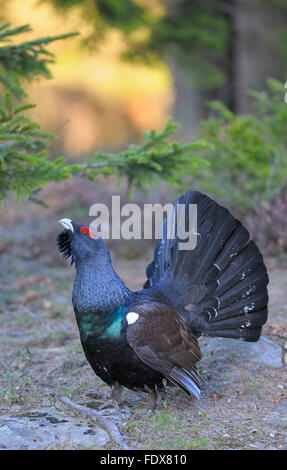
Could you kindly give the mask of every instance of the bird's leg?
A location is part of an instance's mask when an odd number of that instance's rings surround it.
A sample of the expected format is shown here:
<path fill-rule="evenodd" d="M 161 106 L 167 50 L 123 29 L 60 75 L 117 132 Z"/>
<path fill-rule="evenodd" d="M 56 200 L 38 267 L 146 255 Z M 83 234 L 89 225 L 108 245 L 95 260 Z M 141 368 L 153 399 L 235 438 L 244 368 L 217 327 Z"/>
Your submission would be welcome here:
<path fill-rule="evenodd" d="M 153 389 L 155 390 L 150 390 L 149 393 L 148 405 L 147 409 L 149 413 L 153 413 L 156 409 L 160 401 L 160 395 L 158 391 L 159 390 Z"/>
<path fill-rule="evenodd" d="M 120 385 L 116 383 L 114 386 L 112 386 L 111 398 L 119 405 L 121 404 L 122 400 L 122 395 L 123 387 Z"/>
<path fill-rule="evenodd" d="M 110 388 L 112 389 L 111 392 L 110 399 L 104 403 L 104 404 L 99 407 L 99 410 L 103 409 L 109 406 L 113 406 L 117 409 L 119 409 L 119 405 L 121 404 L 121 398 L 123 387 L 117 383 L 116 383 Z"/>

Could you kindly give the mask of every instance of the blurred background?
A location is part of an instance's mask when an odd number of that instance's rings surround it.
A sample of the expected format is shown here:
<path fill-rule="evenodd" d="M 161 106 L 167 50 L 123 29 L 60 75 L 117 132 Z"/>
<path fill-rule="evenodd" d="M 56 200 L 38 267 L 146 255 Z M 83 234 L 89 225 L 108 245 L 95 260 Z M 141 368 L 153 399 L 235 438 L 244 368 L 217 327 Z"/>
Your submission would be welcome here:
<path fill-rule="evenodd" d="M 287 7 L 283 0 L 206 0 L 202 2 L 185 0 L 130 0 L 123 2 L 112 0 L 85 1 L 67 0 L 10 0 L 1 2 L 1 22 L 9 21 L 14 26 L 29 24 L 33 30 L 25 34 L 26 41 L 40 37 L 78 31 L 78 36 L 53 43 L 48 47 L 55 55 L 55 63 L 50 66 L 53 78 L 24 82 L 28 102 L 38 104 L 30 114 L 46 131 L 54 133 L 57 137 L 50 149 L 52 155 L 63 155 L 70 161 L 83 161 L 96 151 L 117 152 L 142 141 L 142 131 L 152 129 L 160 130 L 170 115 L 180 126 L 177 136 L 180 143 L 187 143 L 199 137 L 215 145 L 215 151 L 201 154 L 211 163 L 209 168 L 199 168 L 184 179 L 176 191 L 162 181 L 152 193 L 151 200 L 168 200 L 190 188 L 203 190 L 226 205 L 245 221 L 261 247 L 269 253 L 283 255 L 286 248 L 286 231 L 281 219 L 285 217 L 286 199 L 284 189 L 286 182 L 286 112 L 283 86 L 286 79 L 287 61 L 286 35 Z M 48 187 L 45 191 L 45 200 L 58 214 L 63 212 L 63 190 L 66 198 L 71 198 L 74 218 L 87 214 L 89 206 L 100 199 L 106 199 L 117 190 L 114 176 L 106 180 L 100 177 L 92 184 L 76 180 Z M 280 80 L 281 86 L 271 86 L 271 94 L 277 93 L 277 102 L 266 96 L 269 78 Z M 7 202 L 2 219 L 19 210 Z M 30 203 L 24 203 L 25 215 L 41 211 Z M 135 192 L 134 197 L 141 203 L 147 199 L 144 194 Z M 268 115 L 282 126 L 273 131 Z M 267 152 L 264 138 L 275 144 Z M 213 100 L 219 100 L 221 108 L 208 105 Z M 250 90 L 263 92 L 260 96 L 250 96 Z M 258 108 L 257 121 L 250 123 Z M 235 114 L 228 116 L 227 109 Z M 126 187 L 123 181 L 123 198 Z"/>
<path fill-rule="evenodd" d="M 25 34 L 25 40 L 74 31 L 81 33 L 78 37 L 54 43 L 50 47 L 56 56 L 56 62 L 51 69 L 54 78 L 25 86 L 31 101 L 38 104 L 35 116 L 47 130 L 55 133 L 57 137 L 54 150 L 78 158 L 100 148 L 119 148 L 137 140 L 144 129 L 161 128 L 169 115 L 180 124 L 180 136 L 182 140 L 189 140 L 198 127 L 201 118 L 206 117 L 208 112 L 207 101 L 214 99 L 220 100 L 235 113 L 248 113 L 252 111 L 252 98 L 247 94 L 249 90 L 262 90 L 266 88 L 266 77 L 273 77 L 285 82 L 287 65 L 286 31 L 287 7 L 283 0 L 206 0 L 202 2 L 183 0 L 129 0 L 125 2 L 110 0 L 92 1 L 58 0 L 13 0 L 9 1 L 1 0 L 1 21 L 9 21 L 15 26 L 30 24 L 34 31 Z"/>

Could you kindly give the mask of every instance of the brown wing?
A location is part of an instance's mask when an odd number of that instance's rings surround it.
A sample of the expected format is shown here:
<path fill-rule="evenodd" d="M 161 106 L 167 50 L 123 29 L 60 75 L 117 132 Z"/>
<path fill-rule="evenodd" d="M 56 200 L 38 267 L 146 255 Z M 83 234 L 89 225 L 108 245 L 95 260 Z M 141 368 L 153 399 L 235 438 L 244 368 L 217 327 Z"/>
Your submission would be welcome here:
<path fill-rule="evenodd" d="M 127 332 L 127 339 L 131 347 L 142 361 L 147 365 L 158 372 L 190 394 L 192 393 L 199 398 L 200 394 L 198 376 L 195 367 L 196 362 L 201 358 L 201 354 L 197 340 L 182 318 L 176 312 L 176 311 L 167 305 L 152 301 L 147 303 L 136 303 L 130 306 L 127 316 L 128 325 Z M 138 315 L 129 314 L 133 312 Z"/>

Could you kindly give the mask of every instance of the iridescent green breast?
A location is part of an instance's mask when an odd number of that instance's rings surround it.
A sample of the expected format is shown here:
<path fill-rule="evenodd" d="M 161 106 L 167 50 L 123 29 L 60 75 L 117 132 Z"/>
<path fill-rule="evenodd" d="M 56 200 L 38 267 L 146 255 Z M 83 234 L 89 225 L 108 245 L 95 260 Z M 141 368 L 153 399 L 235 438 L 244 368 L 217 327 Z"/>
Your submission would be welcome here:
<path fill-rule="evenodd" d="M 81 339 L 84 343 L 89 337 L 97 337 L 100 339 L 115 339 L 120 337 L 122 333 L 123 322 L 128 306 L 121 306 L 109 312 L 93 311 L 81 311 L 81 313 L 75 311 L 78 325 L 80 333 Z"/>

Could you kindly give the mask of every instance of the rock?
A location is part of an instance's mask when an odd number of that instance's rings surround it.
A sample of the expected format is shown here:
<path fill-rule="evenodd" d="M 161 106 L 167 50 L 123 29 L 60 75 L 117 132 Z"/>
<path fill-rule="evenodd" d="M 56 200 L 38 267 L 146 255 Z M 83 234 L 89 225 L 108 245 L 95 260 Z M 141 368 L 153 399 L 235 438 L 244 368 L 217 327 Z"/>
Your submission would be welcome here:
<path fill-rule="evenodd" d="M 204 344 L 202 348 L 203 353 L 208 352 L 218 353 L 219 351 L 235 354 L 239 356 L 242 356 L 250 361 L 273 368 L 279 368 L 283 366 L 282 355 L 282 348 L 272 341 L 262 336 L 259 341 L 255 343 L 251 342 L 247 342 L 225 338 L 220 338 L 204 339 L 207 344 Z"/>
<path fill-rule="evenodd" d="M 83 448 L 102 448 L 109 441 L 109 436 L 103 429 L 80 418 L 68 416 L 53 408 L 43 408 L 20 414 L 1 417 L 0 432 L 0 449 L 16 450 L 21 449 L 35 450 L 43 448 L 77 448 L 80 446 Z"/>

